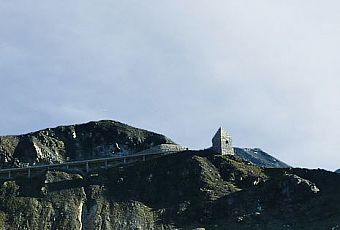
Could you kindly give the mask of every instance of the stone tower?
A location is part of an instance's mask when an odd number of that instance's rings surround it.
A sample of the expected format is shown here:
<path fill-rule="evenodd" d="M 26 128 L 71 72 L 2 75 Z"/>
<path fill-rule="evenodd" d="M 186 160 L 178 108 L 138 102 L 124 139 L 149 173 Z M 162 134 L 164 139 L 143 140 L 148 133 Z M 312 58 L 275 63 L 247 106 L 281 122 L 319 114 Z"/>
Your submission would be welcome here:
<path fill-rule="evenodd" d="M 215 135 L 212 140 L 213 148 L 212 146 L 213 151 L 220 154 L 221 155 L 234 155 L 234 150 L 232 146 L 232 140 L 231 135 L 221 128 L 219 128 L 219 129 Z"/>

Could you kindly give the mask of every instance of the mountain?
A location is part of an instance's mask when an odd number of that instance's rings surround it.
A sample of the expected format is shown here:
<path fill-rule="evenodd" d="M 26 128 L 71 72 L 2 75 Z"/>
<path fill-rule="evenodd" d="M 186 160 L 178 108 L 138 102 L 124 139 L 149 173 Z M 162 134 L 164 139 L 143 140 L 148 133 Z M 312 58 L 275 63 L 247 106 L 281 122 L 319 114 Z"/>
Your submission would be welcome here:
<path fill-rule="evenodd" d="M 340 173 L 340 169 L 339 169 L 335 171 L 336 173 Z"/>
<path fill-rule="evenodd" d="M 196 151 L 188 150 L 160 157 L 108 167 L 98 167 L 96 173 L 79 168 L 45 168 L 27 178 L 26 168 L 14 178 L 0 178 L 0 229 L 160 229 L 169 230 L 178 229 L 269 229 L 339 229 L 340 223 L 340 177 L 335 173 L 322 170 L 313 170 L 292 168 L 259 149 L 247 149 L 235 148 L 235 155 L 217 155 L 211 149 Z M 163 135 L 132 127 L 118 122 L 106 120 L 43 130 L 23 135 L 0 137 L 0 162 L 3 167 L 24 166 L 23 163 L 52 163 L 112 156 L 116 154 L 123 155 L 133 154 L 163 144 L 176 144 Z"/>
<path fill-rule="evenodd" d="M 24 177 L 11 181 L 3 181 L 0 187 L 0 229 L 169 229 L 194 229 L 198 228 L 213 229 L 275 229 L 338 229 L 340 225 L 340 177 L 335 173 L 319 170 L 285 168 L 262 168 L 244 161 L 234 156 L 213 155 L 210 150 L 204 151 L 187 151 L 135 163 L 122 167 L 110 168 L 86 177 L 56 170 L 45 172 L 31 179 Z"/>
<path fill-rule="evenodd" d="M 114 154 L 130 154 L 147 149 L 154 146 L 162 144 L 174 144 L 174 142 L 165 136 L 141 129 L 135 128 L 119 122 L 107 120 L 101 120 L 103 121 L 91 122 L 85 124 L 65 126 L 61 126 L 54 128 L 50 128 L 27 134 L 15 136 L 8 136 L 0 137 L 0 166 L 5 167 L 14 166 L 18 166 L 23 163 L 56 163 L 71 160 L 77 160 L 111 156 Z"/>
<path fill-rule="evenodd" d="M 115 121 L 106 120 L 95 121 L 84 124 L 64 126 L 60 126 L 55 128 L 50 128 L 22 135 L 0 137 L 0 167 L 6 167 L 19 166 L 29 163 L 33 164 L 40 163 L 58 163 L 67 161 L 105 157 L 111 156 L 119 150 L 119 154 L 132 154 L 160 144 L 176 144 L 171 140 L 163 135 L 140 129 Z M 284 168 L 289 166 L 259 149 L 243 148 L 234 148 L 235 154 L 242 159 L 263 167 L 273 167 Z"/>
<path fill-rule="evenodd" d="M 235 155 L 246 161 L 248 161 L 254 164 L 262 167 L 271 168 L 286 168 L 290 167 L 290 166 L 283 162 L 277 159 L 265 152 L 258 148 L 234 148 Z"/>

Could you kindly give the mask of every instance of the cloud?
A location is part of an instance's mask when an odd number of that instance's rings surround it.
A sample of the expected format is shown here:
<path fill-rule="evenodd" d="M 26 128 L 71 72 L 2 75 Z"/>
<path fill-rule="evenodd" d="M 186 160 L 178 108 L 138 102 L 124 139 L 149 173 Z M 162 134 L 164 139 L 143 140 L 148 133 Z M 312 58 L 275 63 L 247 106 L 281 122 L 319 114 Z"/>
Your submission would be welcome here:
<path fill-rule="evenodd" d="M 340 49 L 338 41 L 340 37 L 338 10 L 340 5 L 337 1 L 235 1 L 125 1 L 48 1 L 9 1 L 3 0 L 0 5 L 0 87 L 1 105 L 0 122 L 0 134 L 20 133 L 55 125 L 81 122 L 106 118 L 118 120 L 166 134 L 178 142 L 193 148 L 207 147 L 216 129 L 221 125 L 232 132 L 235 145 L 255 147 L 260 147 L 292 165 L 307 167 L 338 168 L 337 138 L 339 134 L 339 69 L 338 64 Z"/>

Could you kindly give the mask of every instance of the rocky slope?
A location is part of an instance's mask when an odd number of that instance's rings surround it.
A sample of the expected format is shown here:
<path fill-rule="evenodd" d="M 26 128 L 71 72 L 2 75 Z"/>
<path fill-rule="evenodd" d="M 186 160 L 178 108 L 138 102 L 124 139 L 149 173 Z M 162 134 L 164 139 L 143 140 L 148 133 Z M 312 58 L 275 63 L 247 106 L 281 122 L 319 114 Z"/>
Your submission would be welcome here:
<path fill-rule="evenodd" d="M 0 167 L 18 166 L 21 163 L 51 163 L 62 162 L 66 160 L 85 159 L 109 156 L 119 153 L 126 154 L 143 150 L 159 144 L 173 144 L 171 140 L 162 135 L 129 126 L 115 121 L 103 120 L 104 121 L 93 122 L 78 125 L 62 126 L 55 128 L 51 128 L 23 135 L 13 136 L 8 136 L 0 137 Z"/>
<path fill-rule="evenodd" d="M 77 160 L 111 156 L 114 154 L 129 154 L 144 150 L 159 144 L 176 144 L 165 136 L 144 130 L 135 128 L 119 122 L 107 120 L 102 121 L 92 122 L 78 125 L 62 126 L 55 128 L 50 128 L 27 134 L 15 136 L 0 136 L 0 167 L 4 168 L 6 167 L 21 166 L 28 163 L 33 164 L 41 164 L 62 162 L 68 160 Z M 284 168 L 289 166 L 259 149 L 243 148 L 234 148 L 236 155 L 240 158 L 259 166 L 273 168 L 273 167 Z"/>
<path fill-rule="evenodd" d="M 339 169 L 335 171 L 336 173 L 340 173 L 340 169 Z"/>
<path fill-rule="evenodd" d="M 56 171 L 47 171 L 34 178 L 18 178 L 14 181 L 2 182 L 0 189 L 0 226 L 4 229 L 192 229 L 196 228 L 217 229 L 340 229 L 340 178 L 338 174 L 321 170 L 261 168 L 233 156 L 214 156 L 209 150 L 196 152 L 188 151 L 129 165 L 125 167 L 112 168 L 94 175 L 83 177 L 79 175 Z"/>
<path fill-rule="evenodd" d="M 259 166 L 269 168 L 286 168 L 290 167 L 290 166 L 283 162 L 277 159 L 265 152 L 258 148 L 234 148 L 235 155 L 244 160 L 252 163 Z"/>

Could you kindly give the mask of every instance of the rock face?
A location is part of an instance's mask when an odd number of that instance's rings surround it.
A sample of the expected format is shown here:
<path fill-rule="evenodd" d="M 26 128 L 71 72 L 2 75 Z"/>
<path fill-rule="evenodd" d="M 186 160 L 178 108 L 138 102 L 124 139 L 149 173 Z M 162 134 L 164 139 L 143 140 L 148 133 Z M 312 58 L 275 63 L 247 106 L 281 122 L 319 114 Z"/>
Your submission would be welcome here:
<path fill-rule="evenodd" d="M 281 189 L 281 193 L 287 198 L 289 198 L 293 196 L 297 193 L 305 195 L 311 194 L 315 194 L 319 192 L 320 192 L 320 190 L 315 184 L 310 181 L 293 174 L 286 173 L 283 177 L 282 182 L 280 185 Z"/>
<path fill-rule="evenodd" d="M 57 171 L 48 171 L 34 178 L 19 178 L 14 181 L 1 182 L 0 190 L 0 229 L 193 229 L 333 229 L 340 225 L 340 177 L 333 173 L 321 170 L 261 168 L 232 156 L 213 155 L 211 150 L 197 152 L 187 151 L 143 162 L 139 162 L 122 168 L 112 168 L 88 177 Z"/>
<path fill-rule="evenodd" d="M 103 120 L 104 121 L 92 122 L 86 124 L 66 126 L 62 126 L 55 128 L 51 128 L 23 135 L 15 136 L 8 136 L 0 137 L 0 166 L 12 166 L 23 162 L 30 163 L 38 163 L 43 162 L 47 163 L 56 162 L 62 162 L 66 160 L 87 159 L 108 156 L 115 154 L 129 154 L 144 150 L 157 145 L 164 144 L 175 144 L 174 142 L 162 135 L 129 126 L 115 121 Z"/>
<path fill-rule="evenodd" d="M 290 167 L 290 166 L 283 162 L 273 157 L 260 149 L 256 148 L 252 149 L 253 148 L 235 148 L 234 147 L 235 155 L 244 160 L 252 163 L 259 166 L 269 168 L 286 168 Z"/>

